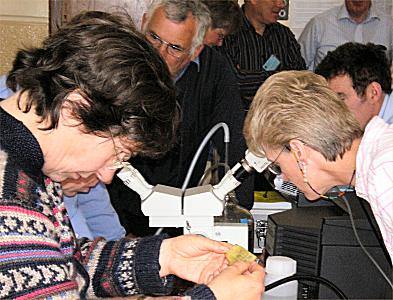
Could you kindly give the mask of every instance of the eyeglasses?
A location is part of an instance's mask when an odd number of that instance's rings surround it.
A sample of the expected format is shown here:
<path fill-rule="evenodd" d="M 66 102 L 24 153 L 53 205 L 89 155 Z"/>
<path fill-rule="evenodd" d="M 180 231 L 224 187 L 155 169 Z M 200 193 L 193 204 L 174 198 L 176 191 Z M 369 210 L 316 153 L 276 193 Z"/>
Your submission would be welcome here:
<path fill-rule="evenodd" d="M 132 153 L 128 153 L 123 150 L 119 151 L 118 148 L 115 143 L 112 133 L 111 132 L 111 137 L 114 148 L 115 156 L 115 160 L 114 158 L 113 165 L 108 169 L 115 170 L 120 169 L 124 167 L 128 164 L 128 160 L 132 157 Z"/>
<path fill-rule="evenodd" d="M 217 36 L 219 41 L 223 41 L 225 37 L 225 34 L 221 33 L 218 33 Z"/>
<path fill-rule="evenodd" d="M 127 154 L 125 155 L 121 158 L 116 155 L 116 159 L 113 161 L 113 165 L 108 169 L 114 170 L 121 169 L 130 163 L 128 161 L 132 156 L 131 154 Z"/>
<path fill-rule="evenodd" d="M 179 58 L 183 55 L 186 50 L 181 47 L 168 42 L 164 40 L 155 33 L 151 31 L 146 32 L 146 37 L 155 48 L 160 48 L 162 44 L 166 44 L 166 50 L 168 54 L 177 58 Z"/>
<path fill-rule="evenodd" d="M 274 160 L 267 168 L 272 174 L 277 175 L 281 175 L 282 172 L 280 167 L 276 162 L 284 150 L 285 148 L 286 150 L 287 146 L 284 146 L 281 150 L 277 156 Z"/>

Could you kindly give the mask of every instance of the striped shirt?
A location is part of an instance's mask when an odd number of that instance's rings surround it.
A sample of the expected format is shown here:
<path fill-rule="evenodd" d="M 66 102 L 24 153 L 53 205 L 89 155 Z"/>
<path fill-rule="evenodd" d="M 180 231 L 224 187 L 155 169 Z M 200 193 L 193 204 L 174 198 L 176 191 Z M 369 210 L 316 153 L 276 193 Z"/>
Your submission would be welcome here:
<path fill-rule="evenodd" d="M 247 19 L 243 12 L 243 23 L 240 29 L 235 33 L 225 38 L 223 45 L 219 50 L 226 54 L 235 70 L 240 87 L 242 97 L 247 108 L 256 92 L 263 82 L 271 75 L 283 70 L 305 70 L 305 63 L 301 55 L 300 48 L 292 31 L 287 27 L 277 22 L 272 24 L 267 25 L 261 36 Z M 270 57 L 270 67 L 262 67 L 268 62 Z M 272 56 L 276 57 L 279 60 L 275 62 Z"/>
<path fill-rule="evenodd" d="M 299 38 L 299 42 L 301 46 L 301 50 L 307 66 L 310 70 L 314 70 L 328 52 L 347 42 L 369 43 L 380 44 L 387 47 L 387 54 L 390 60 L 392 58 L 393 44 L 393 23 L 391 15 L 379 11 L 372 5 L 370 8 L 368 17 L 363 22 L 358 24 L 351 19 L 345 6 L 343 5 L 328 10 L 316 16 L 309 21 Z"/>
<path fill-rule="evenodd" d="M 381 232 L 386 247 L 393 261 L 393 125 L 389 125 L 378 117 L 374 117 L 368 124 L 358 150 L 356 160 L 356 194 L 369 202 L 372 210 Z"/>

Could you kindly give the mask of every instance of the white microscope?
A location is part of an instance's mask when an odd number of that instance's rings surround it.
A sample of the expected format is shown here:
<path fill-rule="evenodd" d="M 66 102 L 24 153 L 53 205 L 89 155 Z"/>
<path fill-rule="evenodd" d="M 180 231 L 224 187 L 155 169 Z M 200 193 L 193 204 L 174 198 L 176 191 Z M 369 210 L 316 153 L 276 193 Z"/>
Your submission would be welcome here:
<path fill-rule="evenodd" d="M 184 234 L 199 234 L 214 239 L 240 245 L 247 249 L 248 241 L 248 229 L 247 224 L 215 224 L 214 217 L 222 214 L 224 206 L 224 199 L 227 194 L 235 189 L 250 174 L 255 170 L 260 173 L 264 171 L 271 163 L 264 157 L 259 157 L 247 150 L 244 158 L 225 174 L 223 178 L 218 184 L 213 186 L 209 184 L 186 189 L 184 190 L 159 184 L 155 186 L 148 184 L 138 170 L 127 163 L 122 170 L 118 173 L 118 177 L 129 187 L 140 195 L 142 202 L 141 206 L 143 214 L 149 217 L 149 227 L 184 227 Z"/>

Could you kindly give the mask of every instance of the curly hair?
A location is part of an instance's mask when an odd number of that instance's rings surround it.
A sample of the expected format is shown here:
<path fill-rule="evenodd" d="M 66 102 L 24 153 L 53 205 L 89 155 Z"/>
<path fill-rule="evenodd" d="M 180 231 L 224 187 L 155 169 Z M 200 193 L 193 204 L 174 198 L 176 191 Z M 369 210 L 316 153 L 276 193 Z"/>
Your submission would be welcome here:
<path fill-rule="evenodd" d="M 15 91 L 17 88 L 28 95 L 28 101 L 23 110 L 28 111 L 34 107 L 36 115 L 49 122 L 47 129 L 57 128 L 60 111 L 69 94 L 76 91 L 86 100 L 76 103 L 72 102 L 74 116 L 83 126 L 86 132 L 100 135 L 125 137 L 139 144 L 140 154 L 151 157 L 159 156 L 169 150 L 174 141 L 179 118 L 179 109 L 175 97 L 175 89 L 167 67 L 155 50 L 132 25 L 132 21 L 109 14 L 88 12 L 77 16 L 53 35 L 45 40 L 42 47 L 18 51 L 6 84 Z"/>

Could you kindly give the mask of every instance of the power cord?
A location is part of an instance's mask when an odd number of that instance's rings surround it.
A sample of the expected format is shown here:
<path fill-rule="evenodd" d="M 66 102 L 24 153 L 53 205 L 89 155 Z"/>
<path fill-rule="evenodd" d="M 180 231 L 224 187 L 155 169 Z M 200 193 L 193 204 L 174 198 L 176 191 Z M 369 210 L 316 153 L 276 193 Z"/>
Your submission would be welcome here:
<path fill-rule="evenodd" d="M 183 194 L 184 194 L 185 191 L 187 187 L 193 171 L 197 161 L 200 155 L 207 143 L 215 132 L 220 128 L 223 128 L 224 132 L 224 139 L 226 156 L 227 156 L 228 149 L 228 145 L 230 141 L 230 137 L 229 128 L 227 124 L 223 122 L 221 122 L 212 127 L 212 128 L 205 137 L 201 143 L 197 151 L 194 156 L 181 189 Z M 225 158 L 225 163 L 228 164 L 227 162 L 228 158 L 226 157 Z"/>
<path fill-rule="evenodd" d="M 392 262 L 390 256 L 386 248 L 384 243 L 383 238 L 379 230 L 379 229 L 375 223 L 371 218 L 370 214 L 365 205 L 365 203 L 364 201 L 360 201 L 360 205 L 363 211 L 367 218 L 368 222 L 372 228 L 375 233 L 377 237 L 377 239 L 382 249 L 387 260 L 390 264 L 391 266 Z"/>
<path fill-rule="evenodd" d="M 265 292 L 270 290 L 276 287 L 294 280 L 300 281 L 302 280 L 307 281 L 311 281 L 319 283 L 324 285 L 331 289 L 340 299 L 348 299 L 346 295 L 334 284 L 330 281 L 324 278 L 319 276 L 307 275 L 302 275 L 294 274 L 296 275 L 289 276 L 276 281 L 266 286 L 265 287 Z"/>
<path fill-rule="evenodd" d="M 205 183 L 204 182 L 206 178 L 210 173 L 214 171 L 220 167 L 224 167 L 227 168 L 228 166 L 224 163 L 218 163 L 216 164 L 215 164 L 206 169 L 204 173 L 198 183 L 198 187 L 199 186 Z"/>
<path fill-rule="evenodd" d="M 194 156 L 181 188 L 182 193 L 181 198 L 182 208 L 184 205 L 184 198 L 185 192 L 191 177 L 193 171 L 199 157 L 207 143 L 216 131 L 221 127 L 224 131 L 225 154 L 225 164 L 228 165 L 228 153 L 230 138 L 230 134 L 228 125 L 224 122 L 220 122 L 213 126 L 210 130 L 206 135 L 200 144 Z M 161 233 L 163 229 L 163 226 L 156 231 L 154 235 L 157 235 Z"/>
<path fill-rule="evenodd" d="M 349 202 L 345 196 L 346 195 L 342 195 L 341 197 L 347 208 L 351 223 L 352 228 L 357 241 L 361 248 L 384 278 L 393 290 L 393 284 L 386 274 L 385 273 L 380 266 L 372 256 L 367 250 L 362 243 L 359 236 L 355 226 L 355 224 L 351 208 L 350 207 Z"/>

